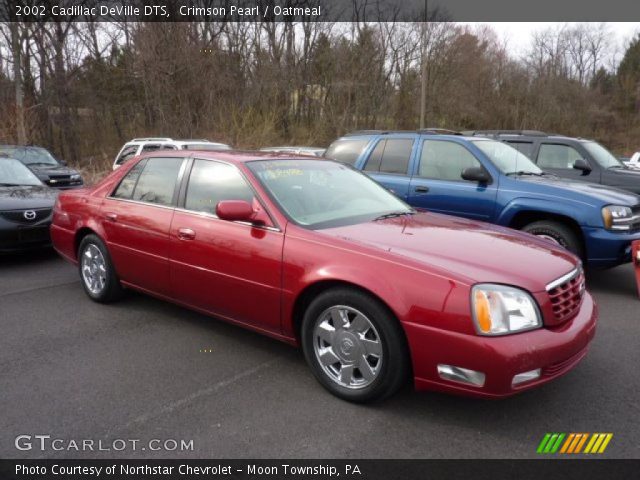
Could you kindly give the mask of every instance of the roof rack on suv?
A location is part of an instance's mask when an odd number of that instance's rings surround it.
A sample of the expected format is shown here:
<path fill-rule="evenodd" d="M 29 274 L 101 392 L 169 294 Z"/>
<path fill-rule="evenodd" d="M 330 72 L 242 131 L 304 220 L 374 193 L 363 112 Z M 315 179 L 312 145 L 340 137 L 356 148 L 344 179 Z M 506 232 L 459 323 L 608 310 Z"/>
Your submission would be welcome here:
<path fill-rule="evenodd" d="M 185 142 L 198 142 L 213 143 L 211 140 L 207 139 L 186 139 L 182 140 L 178 140 L 178 141 Z"/>
<path fill-rule="evenodd" d="M 433 127 L 429 127 L 431 128 L 426 128 L 418 129 L 418 133 L 434 134 L 447 135 L 462 135 L 461 131 L 457 131 L 448 129 Z"/>
<path fill-rule="evenodd" d="M 539 136 L 549 136 L 546 132 L 535 130 L 468 130 L 461 133 L 467 136 L 486 135 L 494 136 L 505 135 L 516 135 Z"/>
<path fill-rule="evenodd" d="M 410 133 L 427 134 L 454 135 L 462 135 L 462 133 L 458 131 L 445 129 L 441 128 L 421 128 L 423 129 L 411 130 L 378 130 L 374 129 L 370 130 L 360 130 L 347 133 L 345 136 L 368 135 L 375 135 L 395 134 Z"/>
<path fill-rule="evenodd" d="M 172 138 L 164 137 L 144 137 L 140 138 L 135 138 L 131 140 L 131 142 L 135 142 L 154 141 L 170 141 L 174 140 Z"/>

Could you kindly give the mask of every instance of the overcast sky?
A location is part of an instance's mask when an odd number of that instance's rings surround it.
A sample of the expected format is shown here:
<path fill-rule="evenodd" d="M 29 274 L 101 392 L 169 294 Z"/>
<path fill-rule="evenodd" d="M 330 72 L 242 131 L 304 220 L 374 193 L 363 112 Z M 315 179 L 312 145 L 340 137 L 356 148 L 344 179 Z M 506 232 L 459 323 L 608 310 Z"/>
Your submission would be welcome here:
<path fill-rule="evenodd" d="M 500 36 L 508 41 L 512 54 L 517 56 L 523 54 L 528 47 L 533 32 L 551 27 L 558 27 L 567 24 L 558 22 L 502 22 L 484 23 L 462 22 L 462 24 L 473 25 L 490 25 Z M 613 35 L 612 42 L 619 47 L 619 54 L 622 54 L 628 42 L 635 34 L 640 33 L 640 23 L 636 22 L 615 23 L 609 22 L 608 24 Z"/>

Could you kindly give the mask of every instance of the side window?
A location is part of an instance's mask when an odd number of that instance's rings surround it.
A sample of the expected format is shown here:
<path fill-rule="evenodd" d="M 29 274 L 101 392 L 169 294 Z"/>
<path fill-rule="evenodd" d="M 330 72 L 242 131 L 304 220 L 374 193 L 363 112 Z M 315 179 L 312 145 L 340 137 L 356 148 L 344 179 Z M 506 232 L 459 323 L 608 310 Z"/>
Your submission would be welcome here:
<path fill-rule="evenodd" d="M 185 209 L 190 210 L 215 214 L 216 207 L 219 201 L 226 200 L 243 200 L 252 203 L 254 196 L 253 191 L 236 167 L 223 163 L 196 159 L 191 172 L 187 189 L 185 203 Z"/>
<path fill-rule="evenodd" d="M 424 140 L 420 161 L 419 176 L 429 178 L 452 181 L 465 181 L 461 178 L 461 174 L 464 169 L 472 167 L 481 167 L 480 162 L 466 148 L 459 144 L 448 141 Z"/>
<path fill-rule="evenodd" d="M 127 199 L 132 199 L 134 189 L 139 177 L 147 162 L 147 159 L 143 159 L 136 164 L 123 178 L 118 186 L 112 195 L 113 198 Z"/>
<path fill-rule="evenodd" d="M 385 149 L 386 140 L 380 140 L 375 147 L 365 165 L 364 170 L 369 171 L 379 171 L 382 159 L 383 153 Z"/>
<path fill-rule="evenodd" d="M 325 153 L 325 157 L 341 162 L 354 165 L 357 159 L 370 141 L 367 139 L 342 139 L 332 143 Z"/>
<path fill-rule="evenodd" d="M 408 174 L 408 167 L 414 142 L 413 139 L 387 139 L 380 167 L 380 172 L 402 174 Z"/>
<path fill-rule="evenodd" d="M 388 139 L 379 141 L 372 153 L 365 167 L 366 171 L 378 171 L 384 173 L 407 174 L 408 167 L 414 142 L 413 139 Z"/>
<path fill-rule="evenodd" d="M 152 158 L 148 160 L 138 180 L 133 193 L 133 200 L 168 206 L 172 204 L 177 180 L 183 158 Z"/>
<path fill-rule="evenodd" d="M 117 165 L 121 165 L 136 154 L 138 147 L 137 145 L 131 145 L 129 146 L 124 148 L 123 150 L 117 159 L 116 162 Z"/>
<path fill-rule="evenodd" d="M 508 142 L 507 143 L 520 152 L 525 155 L 529 158 L 532 159 L 533 149 L 533 143 L 531 142 L 510 142 L 512 141 Z"/>
<path fill-rule="evenodd" d="M 538 154 L 537 163 L 540 168 L 573 169 L 573 165 L 576 160 L 583 158 L 583 156 L 575 149 L 567 145 L 553 144 L 542 144 Z"/>
<path fill-rule="evenodd" d="M 144 153 L 156 151 L 161 149 L 162 147 L 162 145 L 158 144 L 145 144 L 142 148 L 141 153 Z"/>

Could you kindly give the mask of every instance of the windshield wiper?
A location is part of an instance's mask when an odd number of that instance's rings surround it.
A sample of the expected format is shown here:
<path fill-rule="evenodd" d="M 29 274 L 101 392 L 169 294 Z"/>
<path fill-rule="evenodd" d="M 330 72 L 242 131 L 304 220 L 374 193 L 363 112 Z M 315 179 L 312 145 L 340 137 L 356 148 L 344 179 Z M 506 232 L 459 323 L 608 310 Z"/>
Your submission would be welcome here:
<path fill-rule="evenodd" d="M 378 217 L 374 218 L 374 221 L 397 217 L 407 215 L 412 215 L 416 213 L 415 211 L 411 210 L 410 211 L 396 212 L 392 212 L 378 216 Z"/>
<path fill-rule="evenodd" d="M 545 173 L 539 173 L 528 171 L 519 171 L 515 172 L 510 172 L 505 175 L 524 176 L 541 176 Z"/>
<path fill-rule="evenodd" d="M 621 165 L 614 165 L 607 167 L 607 169 L 626 169 L 626 167 Z"/>
<path fill-rule="evenodd" d="M 56 166 L 55 164 L 44 162 L 32 162 L 25 165 L 29 166 Z"/>

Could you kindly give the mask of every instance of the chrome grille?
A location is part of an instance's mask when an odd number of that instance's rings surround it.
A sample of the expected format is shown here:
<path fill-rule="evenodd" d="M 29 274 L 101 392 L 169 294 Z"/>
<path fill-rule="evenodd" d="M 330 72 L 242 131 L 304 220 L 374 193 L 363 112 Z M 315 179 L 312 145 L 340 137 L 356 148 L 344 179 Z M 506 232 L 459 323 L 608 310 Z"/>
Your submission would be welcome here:
<path fill-rule="evenodd" d="M 585 290 L 585 279 L 582 267 L 581 266 L 568 274 L 553 282 L 547 286 L 547 290 L 555 319 L 555 323 L 561 323 L 574 317 L 577 313 L 581 305 Z"/>
<path fill-rule="evenodd" d="M 47 218 L 51 215 L 52 209 L 48 208 L 46 209 L 26 209 L 20 210 L 0 211 L 0 217 L 11 222 L 20 224 L 29 225 L 37 223 Z M 25 212 L 34 212 L 32 214 L 25 216 Z"/>

